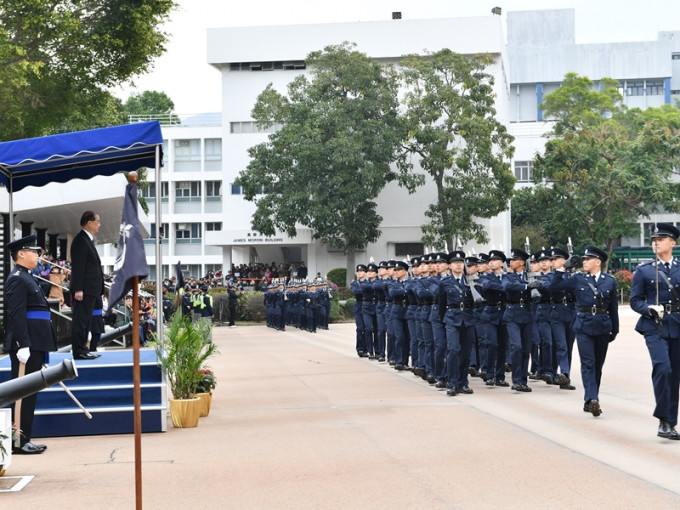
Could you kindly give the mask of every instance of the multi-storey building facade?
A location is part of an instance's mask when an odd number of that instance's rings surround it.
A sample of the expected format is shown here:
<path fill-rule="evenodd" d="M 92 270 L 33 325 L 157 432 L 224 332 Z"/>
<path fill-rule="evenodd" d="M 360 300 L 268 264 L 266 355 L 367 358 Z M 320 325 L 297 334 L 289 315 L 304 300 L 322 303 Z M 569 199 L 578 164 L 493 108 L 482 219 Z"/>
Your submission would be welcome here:
<path fill-rule="evenodd" d="M 680 98 L 680 32 L 661 32 L 657 41 L 598 44 L 578 44 L 575 40 L 575 14 L 573 9 L 515 12 L 507 13 L 507 47 L 504 42 L 499 16 L 454 19 L 414 20 L 269 27 L 223 28 L 208 30 L 208 62 L 220 70 L 222 83 L 222 112 L 190 119 L 177 126 L 164 127 L 165 165 L 162 172 L 163 274 L 171 274 L 172 266 L 179 260 L 196 276 L 210 269 L 227 268 L 233 263 L 306 261 L 312 275 L 345 265 L 344 255 L 312 239 L 311 231 L 301 227 L 296 238 L 279 235 L 267 239 L 249 229 L 254 204 L 245 201 L 234 179 L 248 164 L 247 148 L 266 140 L 267 133 L 259 130 L 249 115 L 257 96 L 270 83 L 284 94 L 288 83 L 297 75 L 309 73 L 304 60 L 308 52 L 345 41 L 356 42 L 357 49 L 384 63 L 396 63 L 405 54 L 449 48 L 462 54 L 489 53 L 495 57 L 489 71 L 496 79 L 496 107 L 500 121 L 506 122 L 515 138 L 516 151 L 513 166 L 519 186 L 531 185 L 532 159 L 543 148 L 544 136 L 552 127 L 539 107 L 545 95 L 558 88 L 567 71 L 589 76 L 597 85 L 604 76 L 618 79 L 624 103 L 630 107 L 660 106 Z M 434 198 L 434 186 L 425 186 L 412 196 L 390 183 L 378 198 L 378 211 L 383 217 L 382 238 L 356 257 L 401 258 L 427 249 L 420 244 L 420 227 L 426 220 L 423 211 Z M 495 247 L 510 247 L 509 212 L 484 223 Z M 638 246 L 646 243 L 645 226 L 654 221 L 680 222 L 678 215 L 659 214 L 650 219 L 640 219 L 640 238 L 622 240 L 624 244 Z M 152 234 L 156 233 L 155 184 L 144 195 L 149 202 Z M 151 240 L 147 252 L 151 265 L 155 259 Z"/>

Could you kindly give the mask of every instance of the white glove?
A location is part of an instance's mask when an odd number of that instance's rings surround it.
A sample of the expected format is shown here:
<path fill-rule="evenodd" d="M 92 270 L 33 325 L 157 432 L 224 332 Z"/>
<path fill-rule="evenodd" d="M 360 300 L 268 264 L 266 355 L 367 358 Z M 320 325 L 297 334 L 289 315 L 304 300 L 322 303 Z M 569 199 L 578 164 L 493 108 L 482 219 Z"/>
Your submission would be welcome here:
<path fill-rule="evenodd" d="M 25 348 L 20 348 L 17 352 L 17 357 L 20 363 L 26 364 L 28 360 L 30 357 L 30 348 L 28 347 L 23 347 Z"/>
<path fill-rule="evenodd" d="M 662 319 L 664 314 L 664 307 L 661 305 L 648 305 L 649 310 L 651 315 L 653 319 L 658 320 Z"/>

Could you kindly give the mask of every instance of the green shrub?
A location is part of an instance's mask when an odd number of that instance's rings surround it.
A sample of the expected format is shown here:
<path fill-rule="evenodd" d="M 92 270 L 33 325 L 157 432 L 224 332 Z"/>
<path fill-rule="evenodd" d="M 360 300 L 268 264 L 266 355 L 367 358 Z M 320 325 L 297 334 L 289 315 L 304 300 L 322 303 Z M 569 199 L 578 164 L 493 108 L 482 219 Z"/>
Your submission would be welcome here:
<path fill-rule="evenodd" d="M 264 293 L 260 292 L 250 291 L 245 293 L 239 298 L 238 315 L 239 320 L 248 322 L 252 321 L 257 322 L 263 322 L 266 318 L 266 313 L 264 303 Z"/>
<path fill-rule="evenodd" d="M 334 295 L 337 295 L 339 300 L 343 300 L 352 299 L 353 295 L 350 288 L 345 286 L 341 286 L 336 290 L 338 291 L 334 291 Z"/>
<path fill-rule="evenodd" d="M 333 299 L 331 302 L 331 305 L 329 315 L 329 323 L 333 323 L 342 322 L 341 308 L 337 300 Z"/>
<path fill-rule="evenodd" d="M 346 285 L 347 272 L 346 268 L 334 268 L 327 273 L 327 278 L 338 286 L 338 287 L 342 287 Z"/>

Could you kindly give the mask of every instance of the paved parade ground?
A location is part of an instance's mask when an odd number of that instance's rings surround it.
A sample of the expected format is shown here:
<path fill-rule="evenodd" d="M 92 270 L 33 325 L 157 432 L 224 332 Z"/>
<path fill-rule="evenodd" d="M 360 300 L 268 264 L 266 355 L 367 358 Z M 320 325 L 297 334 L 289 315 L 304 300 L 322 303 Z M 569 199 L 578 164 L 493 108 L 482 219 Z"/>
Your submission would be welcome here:
<path fill-rule="evenodd" d="M 584 411 L 576 345 L 571 379 L 578 389 L 572 392 L 531 380 L 532 393 L 517 393 L 508 388 L 488 387 L 478 378 L 470 379 L 474 394 L 450 397 L 408 372 L 398 373 L 389 366 L 355 356 L 353 324 L 331 325 L 331 330 L 312 334 L 293 329 L 281 333 L 262 326 L 216 327 L 213 337 L 221 353 L 211 364 L 219 380 L 210 414 L 194 429 L 174 429 L 168 418 L 168 433 L 145 434 L 142 438 L 144 509 L 337 509 L 566 508 L 680 508 L 680 442 L 656 438 L 658 421 L 652 417 L 654 401 L 650 376 L 651 366 L 643 338 L 633 331 L 636 315 L 621 307 L 621 333 L 610 348 L 604 368 L 600 400 L 604 414 L 597 418 Z M 133 435 L 112 435 L 65 438 L 40 438 L 49 448 L 42 456 L 15 456 L 8 475 L 36 475 L 22 492 L 0 494 L 2 509 L 48 508 L 52 509 L 135 508 Z"/>

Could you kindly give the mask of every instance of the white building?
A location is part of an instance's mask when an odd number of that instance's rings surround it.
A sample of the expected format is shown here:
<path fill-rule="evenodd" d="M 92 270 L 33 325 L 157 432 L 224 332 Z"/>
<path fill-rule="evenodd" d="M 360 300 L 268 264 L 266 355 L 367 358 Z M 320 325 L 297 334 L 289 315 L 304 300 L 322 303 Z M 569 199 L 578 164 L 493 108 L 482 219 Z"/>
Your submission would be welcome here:
<path fill-rule="evenodd" d="M 357 49 L 384 63 L 397 63 L 403 55 L 447 48 L 463 54 L 490 53 L 495 61 L 488 71 L 495 77 L 496 108 L 500 121 L 507 123 L 515 139 L 516 154 L 513 164 L 518 186 L 529 185 L 532 159 L 543 147 L 542 135 L 551 128 L 538 107 L 547 93 L 555 90 L 566 73 L 572 71 L 598 81 L 605 76 L 617 79 L 626 105 L 642 107 L 659 106 L 680 97 L 680 32 L 661 32 L 657 41 L 602 44 L 578 44 L 575 40 L 574 9 L 507 13 L 507 46 L 505 45 L 500 16 L 450 19 L 412 20 L 266 27 L 210 29 L 207 34 L 208 62 L 222 72 L 222 112 L 184 119 L 181 125 L 162 128 L 165 140 L 161 206 L 163 275 L 174 275 L 174 266 L 179 260 L 191 275 L 202 276 L 209 270 L 229 270 L 231 263 L 305 261 L 311 275 L 346 265 L 344 256 L 313 239 L 310 230 L 301 227 L 293 240 L 281 234 L 267 239 L 250 230 L 250 218 L 256 206 L 245 200 L 233 181 L 248 164 L 247 148 L 266 140 L 267 133 L 259 132 L 249 115 L 259 93 L 271 82 L 277 90 L 285 93 L 287 84 L 300 73 L 308 73 L 304 60 L 309 52 L 346 41 L 357 43 Z M 378 198 L 378 212 L 383 218 L 381 239 L 357 255 L 357 260 L 401 258 L 423 252 L 420 227 L 425 221 L 424 210 L 434 199 L 434 185 L 423 186 L 412 196 L 392 182 Z M 509 212 L 485 223 L 494 247 L 510 248 Z M 151 236 L 156 234 L 155 176 L 151 170 L 148 178 L 154 185 L 143 194 L 148 203 Z M 646 243 L 643 226 L 652 221 L 680 222 L 678 215 L 660 214 L 641 222 L 640 239 L 627 239 L 622 242 L 636 247 Z M 110 271 L 116 251 L 111 245 L 100 247 L 103 263 Z M 156 278 L 154 239 L 146 240 L 152 280 Z M 80 196 L 87 192 L 85 183 L 81 193 L 71 186 L 70 191 Z M 32 221 L 31 215 L 25 213 L 19 220 Z M 468 246 L 480 251 L 491 247 Z"/>
<path fill-rule="evenodd" d="M 221 28 L 208 30 L 208 62 L 220 70 L 222 78 L 222 109 L 220 125 L 199 125 L 195 118 L 190 125 L 163 128 L 165 143 L 165 166 L 162 171 L 163 197 L 162 221 L 164 225 L 163 274 L 172 274 L 172 266 L 180 261 L 195 275 L 203 275 L 209 269 L 230 268 L 232 263 L 305 261 L 311 277 L 318 272 L 325 274 L 332 268 L 347 266 L 344 255 L 313 239 L 310 229 L 300 228 L 295 239 L 280 234 L 269 239 L 252 232 L 249 221 L 256 205 L 244 200 L 240 189 L 232 183 L 249 162 L 247 149 L 266 140 L 267 134 L 258 130 L 250 114 L 260 92 L 270 83 L 284 94 L 288 83 L 300 73 L 309 73 L 304 60 L 310 52 L 348 41 L 356 43 L 358 50 L 384 63 L 397 63 L 403 55 L 447 48 L 462 54 L 489 53 L 495 60 L 488 70 L 495 78 L 496 109 L 501 122 L 507 122 L 509 99 L 501 19 L 497 16 L 471 18 L 420 20 L 396 20 L 376 22 L 241 28 Z M 381 238 L 357 256 L 357 262 L 393 258 L 399 259 L 423 253 L 421 227 L 426 221 L 425 210 L 435 199 L 434 184 L 425 185 L 412 195 L 391 182 L 378 197 L 378 212 L 383 218 Z M 510 214 L 482 222 L 495 245 L 510 247 Z M 150 220 L 155 233 L 153 189 L 145 195 L 150 207 Z M 155 261 L 153 245 L 149 244 L 147 254 L 150 265 Z"/>
<path fill-rule="evenodd" d="M 657 41 L 650 41 L 600 44 L 578 44 L 575 40 L 575 11 L 571 9 L 557 10 L 509 12 L 507 20 L 508 40 L 507 52 L 509 65 L 510 91 L 509 132 L 515 136 L 515 155 L 514 168 L 519 186 L 530 185 L 533 159 L 536 153 L 542 151 L 544 146 L 544 134 L 551 130 L 553 124 L 546 122 L 539 107 L 545 95 L 557 89 L 566 74 L 572 72 L 589 77 L 597 88 L 602 77 L 617 79 L 624 104 L 630 108 L 658 107 L 673 102 L 680 97 L 680 31 L 660 32 Z M 680 226 L 680 216 L 676 214 L 655 214 L 649 219 L 640 218 L 640 233 L 637 239 L 622 239 L 622 245 L 639 246 L 649 244 L 649 226 L 656 221 L 670 222 Z"/>

